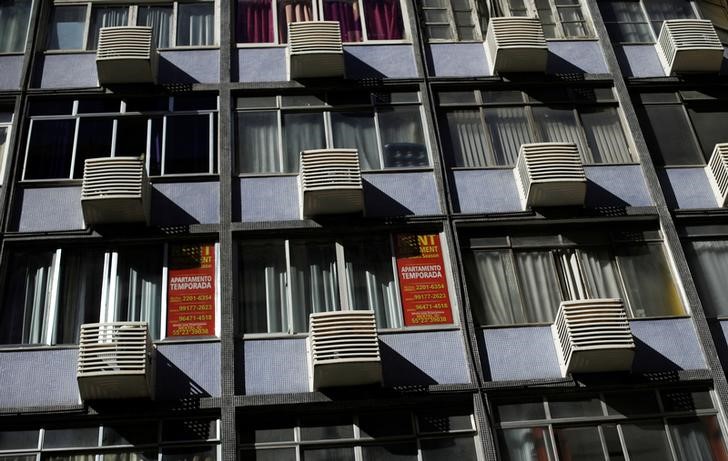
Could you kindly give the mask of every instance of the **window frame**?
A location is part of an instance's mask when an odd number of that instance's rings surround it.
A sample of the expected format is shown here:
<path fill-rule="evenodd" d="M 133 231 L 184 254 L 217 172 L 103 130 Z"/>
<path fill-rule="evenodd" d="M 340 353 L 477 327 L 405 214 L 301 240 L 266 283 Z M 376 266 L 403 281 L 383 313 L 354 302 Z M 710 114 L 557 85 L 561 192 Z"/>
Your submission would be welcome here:
<path fill-rule="evenodd" d="M 644 22 L 637 22 L 603 21 L 606 27 L 607 24 L 614 24 L 618 25 L 625 24 L 646 24 L 652 40 L 648 42 L 642 41 L 629 41 L 611 42 L 615 45 L 652 45 L 657 43 L 659 33 L 655 32 L 652 26 L 653 22 L 646 8 L 643 0 L 617 0 L 621 3 L 637 3 Z M 704 16 L 697 6 L 696 3 L 691 0 L 684 0 L 688 3 L 695 19 L 703 19 Z M 616 3 L 614 0 L 602 0 L 598 3 Z"/>
<path fill-rule="evenodd" d="M 0 185 L 4 184 L 4 180 L 8 158 L 10 154 L 10 145 L 13 138 L 13 124 L 14 114 L 11 112 L 6 112 L 10 117 L 6 119 L 3 115 L 3 112 L 0 111 L 0 130 L 5 130 L 5 143 L 0 146 Z"/>
<path fill-rule="evenodd" d="M 27 47 L 29 34 L 30 30 L 29 26 L 33 9 L 34 0 L 27 0 L 28 6 L 28 18 L 25 24 L 24 34 L 22 38 L 22 49 L 18 51 L 10 51 L 4 52 L 0 51 L 0 56 L 13 55 L 24 54 Z"/>
<path fill-rule="evenodd" d="M 559 7 L 558 0 L 547 0 L 553 21 L 553 23 L 546 23 L 554 25 L 556 37 L 547 37 L 546 40 L 577 40 L 593 40 L 597 39 L 593 24 L 591 22 L 591 17 L 582 4 L 582 0 L 577 0 L 577 5 L 561 5 L 561 7 L 573 8 L 577 8 L 581 15 L 582 21 L 562 21 L 559 12 Z M 539 14 L 539 9 L 536 4 L 536 0 L 522 0 L 524 7 L 524 12 L 529 16 L 538 18 L 542 25 L 545 24 Z M 564 30 L 563 23 L 583 23 L 584 35 L 572 37 L 567 36 Z M 515 9 L 511 7 L 510 0 L 499 0 L 503 4 L 501 5 L 505 16 L 513 17 L 525 15 L 513 14 Z"/>
<path fill-rule="evenodd" d="M 444 0 L 446 4 L 442 7 L 428 6 L 423 4 L 420 6 L 422 13 L 423 34 L 427 41 L 431 43 L 466 42 L 480 42 L 484 41 L 487 33 L 487 26 L 490 14 L 483 0 L 466 0 L 470 6 L 471 19 L 473 20 L 474 39 L 462 39 L 458 31 L 458 26 L 455 17 L 455 9 L 452 4 L 452 0 Z M 431 38 L 427 30 L 431 25 L 439 26 L 443 26 L 447 25 L 451 34 L 452 38 L 445 39 L 441 38 Z M 447 16 L 448 23 L 434 22 L 428 22 L 427 17 L 427 11 L 444 11 Z M 484 7 L 486 11 L 480 11 L 481 5 Z M 458 13 L 464 10 L 457 10 Z"/>

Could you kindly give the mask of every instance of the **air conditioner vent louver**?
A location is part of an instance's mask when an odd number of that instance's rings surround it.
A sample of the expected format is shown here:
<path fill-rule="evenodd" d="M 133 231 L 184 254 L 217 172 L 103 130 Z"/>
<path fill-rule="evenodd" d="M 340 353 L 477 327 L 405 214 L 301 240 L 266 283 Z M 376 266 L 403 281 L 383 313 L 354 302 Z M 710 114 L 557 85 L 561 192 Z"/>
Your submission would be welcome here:
<path fill-rule="evenodd" d="M 719 207 L 725 207 L 728 201 L 728 143 L 720 143 L 715 145 L 714 149 L 709 162 L 706 168 L 707 174 L 718 203 Z"/>
<path fill-rule="evenodd" d="M 327 149 L 325 150 L 311 150 L 301 152 L 300 167 L 300 185 L 302 212 L 303 217 L 326 214 L 353 213 L 363 211 L 363 190 L 358 153 L 356 149 Z"/>
<path fill-rule="evenodd" d="M 635 345 L 625 310 L 621 299 L 590 299 L 584 300 L 562 302 L 552 329 L 564 376 L 568 373 L 620 371 L 630 370 L 634 354 Z"/>
<path fill-rule="evenodd" d="M 686 19 L 664 20 L 657 43 L 658 53 L 668 76 L 673 72 L 703 72 L 717 73 L 721 67 L 724 49 L 712 23 L 708 20 Z"/>
<path fill-rule="evenodd" d="M 290 79 L 318 77 L 344 77 L 344 58 L 341 34 L 339 22 L 334 21 L 289 22 L 288 29 L 289 46 L 287 50 Z"/>
<path fill-rule="evenodd" d="M 147 398 L 153 396 L 153 345 L 148 332 L 148 325 L 144 322 L 116 322 L 108 323 L 85 324 L 81 326 L 77 372 L 79 391 L 83 400 L 133 398 Z"/>
<path fill-rule="evenodd" d="M 586 192 L 586 177 L 577 146 L 571 143 L 535 143 L 521 145 L 515 171 L 517 181 L 525 208 L 532 206 L 556 206 L 583 205 Z"/>
<path fill-rule="evenodd" d="M 545 72 L 548 53 L 548 49 L 541 24 L 538 18 L 522 17 L 497 17 L 490 20 L 488 27 L 485 44 L 494 72 Z"/>
<path fill-rule="evenodd" d="M 325 387 L 381 383 L 381 362 L 376 324 L 373 311 L 339 311 L 310 314 L 310 328 L 308 342 L 311 384 L 313 390 Z"/>
<path fill-rule="evenodd" d="M 85 161 L 81 201 L 85 221 L 88 225 L 107 223 L 130 222 L 148 222 L 150 201 L 151 197 L 149 180 L 147 176 L 143 158 L 137 157 L 108 157 L 88 159 Z"/>
<path fill-rule="evenodd" d="M 158 54 L 152 42 L 152 27 L 104 27 L 100 29 L 96 61 L 99 81 L 101 85 L 124 83 L 155 83 L 157 74 Z"/>

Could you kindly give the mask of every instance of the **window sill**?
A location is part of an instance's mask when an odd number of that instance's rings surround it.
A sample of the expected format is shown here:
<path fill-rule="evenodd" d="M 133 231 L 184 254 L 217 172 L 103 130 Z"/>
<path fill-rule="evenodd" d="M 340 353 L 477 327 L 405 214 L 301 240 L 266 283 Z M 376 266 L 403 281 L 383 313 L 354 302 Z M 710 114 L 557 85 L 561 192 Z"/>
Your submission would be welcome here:
<path fill-rule="evenodd" d="M 591 36 L 589 37 L 574 37 L 568 38 L 564 37 L 552 38 L 547 38 L 546 41 L 549 42 L 562 42 L 566 41 L 571 42 L 575 41 L 580 42 L 578 41 L 585 42 L 597 42 L 599 41 L 598 37 Z"/>
<path fill-rule="evenodd" d="M 433 171 L 433 167 L 427 166 L 429 167 L 396 168 L 389 168 L 377 170 L 362 170 L 361 172 L 363 176 L 371 174 L 403 173 L 404 172 L 414 172 Z M 256 178 L 279 177 L 298 177 L 299 173 L 239 173 L 237 178 Z"/>
<path fill-rule="evenodd" d="M 692 165 L 668 165 L 658 166 L 658 168 L 669 169 L 687 169 L 704 168 L 708 165 L 704 164 L 694 164 Z"/>
<path fill-rule="evenodd" d="M 365 46 L 388 45 L 412 45 L 412 41 L 408 40 L 371 40 L 364 42 L 343 42 L 342 45 L 346 47 L 351 46 Z M 289 44 L 269 43 L 236 43 L 236 48 L 241 49 L 273 48 L 287 48 Z"/>
<path fill-rule="evenodd" d="M 24 52 L 20 51 L 22 52 L 14 52 L 0 53 L 0 57 L 13 56 L 23 56 L 24 54 Z"/>
<path fill-rule="evenodd" d="M 168 48 L 157 48 L 157 51 L 162 52 L 186 51 L 203 50 L 219 50 L 219 45 L 210 45 L 208 46 L 183 46 Z M 89 54 L 96 54 L 97 50 L 84 50 L 80 49 L 76 50 L 62 49 L 64 50 L 47 50 L 43 51 L 44 54 L 49 55 L 66 55 Z"/>
<path fill-rule="evenodd" d="M 385 336 L 395 334 L 403 334 L 442 331 L 460 331 L 460 326 L 456 324 L 448 325 L 436 325 L 418 326 L 398 328 L 385 328 L 376 330 L 379 336 Z M 266 340 L 289 339 L 304 339 L 308 338 L 309 334 L 305 332 L 299 333 L 249 333 L 242 336 L 242 341 L 251 340 Z"/>
<path fill-rule="evenodd" d="M 160 176 L 149 176 L 149 179 L 152 184 L 163 183 L 192 182 L 201 182 L 213 180 L 219 181 L 219 174 L 213 174 L 205 173 L 203 174 L 172 174 Z M 75 186 L 82 186 L 83 179 L 28 179 L 17 182 L 20 187 L 53 187 L 64 186 L 68 187 Z"/>
<path fill-rule="evenodd" d="M 79 344 L 60 344 L 56 345 L 38 344 L 29 344 L 27 345 L 7 345 L 9 346 L 0 345 L 0 354 L 4 352 L 26 352 L 52 350 L 58 350 L 79 349 Z M 154 345 L 190 344 L 201 343 L 213 343 L 220 342 L 220 338 L 216 337 L 191 337 L 187 339 L 179 338 L 166 338 L 162 340 L 153 340 Z"/>
<path fill-rule="evenodd" d="M 515 328 L 547 327 L 553 326 L 553 322 L 541 322 L 537 323 L 512 324 L 508 325 L 479 325 L 480 330 Z M 685 315 L 665 316 L 646 317 L 632 318 L 628 318 L 629 323 L 630 322 L 638 321 L 636 322 L 659 320 L 686 319 L 692 318 L 690 315 L 684 314 Z"/>
<path fill-rule="evenodd" d="M 492 170 L 511 170 L 515 168 L 515 165 L 507 166 L 478 167 L 449 167 L 453 171 L 469 171 Z M 583 166 L 591 168 L 592 167 L 603 167 L 626 166 L 638 166 L 641 164 L 638 162 L 632 162 L 628 163 L 584 163 Z"/>

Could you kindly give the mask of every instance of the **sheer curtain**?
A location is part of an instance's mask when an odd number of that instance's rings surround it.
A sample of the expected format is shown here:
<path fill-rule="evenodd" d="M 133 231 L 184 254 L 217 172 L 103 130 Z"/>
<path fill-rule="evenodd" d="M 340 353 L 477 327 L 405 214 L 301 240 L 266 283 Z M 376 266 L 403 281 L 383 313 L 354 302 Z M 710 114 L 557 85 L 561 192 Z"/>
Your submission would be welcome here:
<path fill-rule="evenodd" d="M 323 0 L 324 20 L 339 21 L 342 35 L 343 42 L 358 42 L 362 41 L 361 22 L 361 13 L 359 9 L 359 4 L 358 0 Z"/>
<path fill-rule="evenodd" d="M 502 431 L 502 439 L 506 449 L 508 461 L 549 461 L 552 459 L 550 447 L 551 445 L 550 437 L 547 428 L 535 427 L 534 428 L 512 429 L 507 429 Z"/>
<path fill-rule="evenodd" d="M 269 111 L 267 112 L 245 112 L 237 114 L 238 122 L 237 157 L 239 171 L 243 173 L 283 172 L 279 150 L 278 125 L 277 112 Z"/>
<path fill-rule="evenodd" d="M 549 323 L 553 321 L 561 300 L 559 290 L 559 281 L 556 271 L 552 254 L 547 251 L 524 251 L 515 253 L 517 266 L 518 279 L 521 283 L 521 288 L 525 304 L 525 315 L 527 323 Z"/>
<path fill-rule="evenodd" d="M 48 49 L 71 49 L 78 50 L 83 48 L 87 6 L 55 6 L 53 10 L 51 22 L 51 28 L 48 39 Z"/>
<path fill-rule="evenodd" d="M 506 166 L 515 165 L 517 159 L 521 144 L 533 142 L 526 117 L 524 108 L 520 107 L 500 107 L 498 108 L 489 108 L 485 110 L 486 121 L 492 141 L 496 165 L 501 165 Z"/>
<path fill-rule="evenodd" d="M 429 166 L 429 161 L 422 128 L 422 120 L 419 106 L 396 106 L 391 108 L 380 110 L 377 113 L 383 150 L 385 167 L 406 167 Z"/>
<path fill-rule="evenodd" d="M 240 43 L 270 43 L 274 42 L 272 0 L 238 0 L 237 7 L 237 41 Z"/>
<path fill-rule="evenodd" d="M 240 285 L 241 304 L 245 321 L 245 332 L 250 333 L 263 333 L 292 332 L 288 311 L 288 301 L 286 287 L 286 265 L 285 246 L 283 241 L 276 241 L 253 245 L 246 245 L 241 248 L 241 261 L 242 267 Z"/>
<path fill-rule="evenodd" d="M 140 5 L 138 8 L 138 25 L 149 26 L 153 28 L 153 42 L 157 48 L 168 48 L 172 46 L 170 38 L 172 29 L 171 27 L 172 15 L 172 7 L 160 6 L 148 6 Z"/>
<path fill-rule="evenodd" d="M 160 339 L 160 333 L 162 278 L 162 249 L 157 247 L 149 247 L 140 249 L 128 249 L 119 254 L 116 278 L 115 321 L 142 321 L 148 323 L 150 333 L 153 339 Z"/>
<path fill-rule="evenodd" d="M 357 148 L 362 170 L 368 170 L 381 169 L 381 164 L 379 156 L 374 118 L 373 112 L 332 112 L 331 115 L 334 147 L 341 148 Z"/>
<path fill-rule="evenodd" d="M 320 243 L 308 241 L 291 241 L 290 245 L 291 259 L 291 283 L 293 310 L 293 317 L 292 322 L 293 332 L 304 332 L 308 330 L 308 318 L 310 313 L 327 312 L 340 310 L 338 281 L 337 280 L 335 246 L 331 243 Z"/>
<path fill-rule="evenodd" d="M 591 299 L 592 298 L 624 298 L 619 281 L 616 266 L 612 257 L 606 248 L 591 248 L 580 252 L 581 263 Z"/>
<path fill-rule="evenodd" d="M 516 288 L 512 283 L 515 279 L 515 275 L 506 262 L 509 257 L 509 251 L 474 251 L 472 262 L 474 266 L 467 272 L 474 275 L 468 289 L 471 294 L 471 304 L 476 317 L 481 325 L 511 325 L 525 322 L 522 304 Z"/>
<path fill-rule="evenodd" d="M 10 260 L 13 270 L 9 272 L 9 277 L 6 287 L 3 308 L 0 312 L 0 344 L 35 344 L 43 342 L 43 327 L 46 319 L 47 303 L 47 295 L 49 287 L 53 252 L 41 252 L 39 253 L 23 253 L 15 254 Z"/>
<path fill-rule="evenodd" d="M 701 302 L 709 317 L 728 316 L 728 300 L 726 286 L 728 279 L 728 241 L 692 241 L 686 248 L 691 270 L 695 275 L 694 279 L 701 297 Z"/>
<path fill-rule="evenodd" d="M 53 338 L 53 344 L 72 344 L 78 342 L 80 325 L 86 323 L 95 323 L 99 321 L 104 253 L 98 250 L 83 248 L 81 249 L 67 249 L 62 252 L 58 308 L 56 323 Z"/>
<path fill-rule="evenodd" d="M 284 113 L 282 117 L 284 148 L 283 172 L 295 172 L 299 171 L 300 152 L 305 150 L 314 149 L 321 149 L 326 147 L 323 113 Z"/>
<path fill-rule="evenodd" d="M 369 310 L 374 310 L 378 328 L 402 328 L 402 321 L 396 294 L 392 263 L 390 256 L 391 252 L 388 241 L 378 240 L 370 240 L 365 243 L 361 242 L 348 242 L 344 244 L 345 250 L 345 262 L 349 303 L 352 309 Z"/>
<path fill-rule="evenodd" d="M 592 108 L 579 110 L 579 114 L 585 130 L 590 150 L 582 153 L 587 162 L 600 163 L 628 163 L 633 161 L 629 151 L 616 108 L 610 107 L 608 108 Z"/>
<path fill-rule="evenodd" d="M 205 46 L 214 44 L 214 18 L 213 3 L 179 3 L 177 13 L 178 17 L 177 22 L 177 46 Z"/>
<path fill-rule="evenodd" d="M 0 5 L 0 53 L 10 53 L 23 52 L 25 46 L 31 2 L 30 0 L 4 0 Z"/>
<path fill-rule="evenodd" d="M 493 161 L 489 159 L 490 149 L 488 145 L 488 141 L 483 126 L 480 111 L 476 110 L 456 110 L 450 111 L 445 114 L 446 121 L 448 128 L 453 159 L 453 165 L 461 167 L 481 167 L 492 166 Z"/>
<path fill-rule="evenodd" d="M 576 122 L 573 109 L 567 108 L 543 107 L 534 107 L 533 112 L 534 118 L 542 140 L 546 142 L 568 142 L 575 143 L 578 147 L 583 159 L 585 151 L 579 129 Z"/>
<path fill-rule="evenodd" d="M 681 461 L 725 461 L 728 457 L 722 438 L 720 427 L 715 416 L 703 416 L 670 420 L 670 427 L 677 457 Z"/>
<path fill-rule="evenodd" d="M 391 40 L 402 39 L 404 36 L 404 31 L 400 6 L 400 0 L 364 0 L 365 19 L 367 26 L 367 35 L 369 40 Z"/>
<path fill-rule="evenodd" d="M 311 0 L 279 0 L 278 5 L 279 43 L 286 43 L 287 41 L 288 24 L 294 22 L 299 22 L 314 21 L 314 15 L 311 3 Z"/>
<path fill-rule="evenodd" d="M 102 27 L 109 27 L 124 26 L 128 25 L 128 19 L 129 7 L 95 7 L 92 11 L 92 16 L 89 40 L 87 47 L 89 49 L 96 49 L 98 45 L 99 34 Z"/>

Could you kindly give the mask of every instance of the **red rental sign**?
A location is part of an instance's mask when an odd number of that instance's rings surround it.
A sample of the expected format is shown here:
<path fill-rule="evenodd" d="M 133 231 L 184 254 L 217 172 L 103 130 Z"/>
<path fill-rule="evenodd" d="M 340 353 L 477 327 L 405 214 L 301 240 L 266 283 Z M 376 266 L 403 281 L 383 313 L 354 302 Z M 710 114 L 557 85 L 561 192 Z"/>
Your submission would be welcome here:
<path fill-rule="evenodd" d="M 168 263 L 167 332 L 166 337 L 207 336 L 215 336 L 215 257 L 214 244 L 197 244 L 195 245 L 170 245 Z"/>
<path fill-rule="evenodd" d="M 439 235 L 435 234 L 422 235 L 406 234 L 399 234 L 395 236 L 396 242 L 396 254 L 398 274 L 403 309 L 404 321 L 406 326 L 449 324 L 453 323 L 452 314 L 442 252 Z"/>

